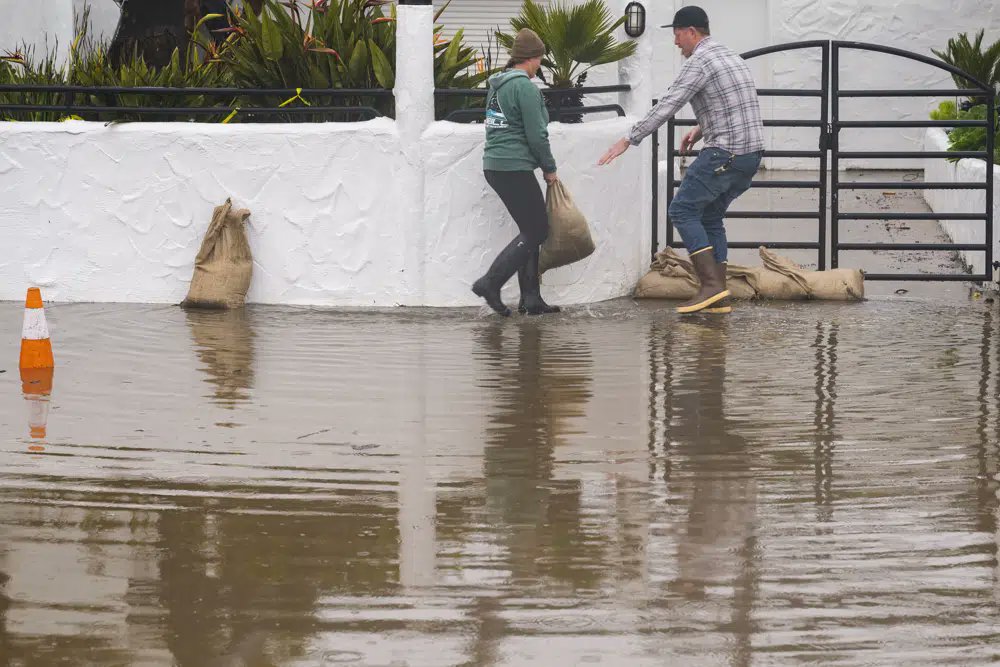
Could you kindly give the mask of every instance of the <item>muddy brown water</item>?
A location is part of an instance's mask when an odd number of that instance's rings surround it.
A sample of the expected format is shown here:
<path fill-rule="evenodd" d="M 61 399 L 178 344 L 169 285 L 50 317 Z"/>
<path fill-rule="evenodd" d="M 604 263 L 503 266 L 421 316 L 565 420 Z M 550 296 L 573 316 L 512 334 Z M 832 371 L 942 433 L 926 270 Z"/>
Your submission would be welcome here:
<path fill-rule="evenodd" d="M 56 305 L 47 308 L 58 364 L 44 439 L 31 437 L 16 364 L 22 304 L 0 304 L 0 545 L 0 664 L 9 665 L 875 665 L 984 665 L 1000 660 L 1000 586 L 997 485 L 1000 427 L 1000 309 L 981 301 L 880 298 L 859 304 L 742 305 L 730 319 L 679 319 L 666 306 L 617 301 L 542 319 L 495 320 L 474 309 L 354 312 L 252 307 L 239 314 L 188 313 L 171 306 Z"/>

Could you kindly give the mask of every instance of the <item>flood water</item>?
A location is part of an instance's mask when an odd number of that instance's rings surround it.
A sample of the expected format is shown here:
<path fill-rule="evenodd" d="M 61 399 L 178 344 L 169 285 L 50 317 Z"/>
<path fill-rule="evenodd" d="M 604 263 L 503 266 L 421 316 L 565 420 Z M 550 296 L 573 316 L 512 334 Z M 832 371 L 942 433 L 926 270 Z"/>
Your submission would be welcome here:
<path fill-rule="evenodd" d="M 985 665 L 1000 660 L 1000 588 L 997 477 L 1000 464 L 1000 308 L 984 301 L 884 298 L 857 304 L 744 304 L 729 318 L 680 320 L 668 306 L 619 301 L 539 319 L 498 320 L 475 309 L 353 312 L 253 307 L 238 313 L 187 313 L 173 306 L 49 305 L 57 365 L 44 438 L 30 435 L 31 401 L 24 398 L 16 365 L 23 305 L 0 303 L 0 519 L 0 664 L 9 665 L 728 665 Z"/>

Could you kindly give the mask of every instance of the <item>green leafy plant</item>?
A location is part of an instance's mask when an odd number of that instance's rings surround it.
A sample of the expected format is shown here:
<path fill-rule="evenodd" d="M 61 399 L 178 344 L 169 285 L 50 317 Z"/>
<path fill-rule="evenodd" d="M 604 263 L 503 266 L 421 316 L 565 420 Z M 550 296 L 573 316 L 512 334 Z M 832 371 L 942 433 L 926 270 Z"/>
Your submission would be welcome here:
<path fill-rule="evenodd" d="M 983 45 L 985 32 L 982 28 L 976 34 L 974 40 L 970 41 L 966 33 L 961 33 L 955 38 L 950 39 L 944 51 L 931 50 L 939 59 L 967 73 L 985 84 L 995 87 L 1000 83 L 1000 39 L 984 49 Z M 959 88 L 967 88 L 974 85 L 964 77 L 953 74 L 952 78 Z M 986 98 L 975 96 L 972 100 L 973 104 L 981 104 L 987 102 Z"/>
<path fill-rule="evenodd" d="M 582 87 L 590 70 L 595 67 L 616 62 L 635 54 L 636 42 L 618 43 L 613 33 L 624 23 L 624 17 L 615 19 L 603 0 L 588 0 L 581 4 L 571 6 L 560 0 L 544 8 L 533 0 L 524 0 L 520 15 L 510 20 L 513 33 L 496 33 L 498 43 L 509 50 L 513 47 L 515 33 L 523 28 L 529 28 L 536 32 L 545 44 L 547 51 L 542 61 L 543 70 L 547 75 L 544 79 L 550 87 L 560 89 Z M 582 107 L 582 94 L 564 96 L 560 103 L 562 107 Z M 578 117 L 563 120 L 578 121 L 582 118 Z"/>
<path fill-rule="evenodd" d="M 957 127 L 949 132 L 949 151 L 984 151 L 987 146 L 987 129 L 983 127 Z M 956 116 L 957 120 L 977 120 L 981 121 L 986 119 L 987 109 L 986 105 L 977 105 L 968 110 L 958 110 Z M 994 152 L 993 159 L 994 163 L 1000 163 L 1000 131 L 997 131 L 994 140 Z M 959 158 L 949 158 L 949 161 L 955 162 Z"/>
<path fill-rule="evenodd" d="M 204 24 L 220 15 L 202 16 L 184 53 L 176 51 L 164 67 L 149 67 L 138 53 L 128 54 L 120 64 L 111 61 L 107 45 L 90 42 L 86 13 L 67 65 L 60 65 L 54 51 L 36 62 L 30 50 L 9 52 L 0 57 L 0 83 L 132 87 L 214 88 L 223 87 L 302 89 L 315 88 L 391 90 L 395 84 L 396 19 L 391 0 L 263 0 L 233 11 L 221 44 L 205 32 Z M 360 114 L 343 111 L 254 116 L 254 107 L 373 106 L 382 114 L 392 115 L 393 99 L 360 95 L 350 98 L 319 95 L 245 96 L 235 99 L 221 95 L 142 95 L 101 93 L 71 100 L 77 104 L 122 108 L 152 107 L 179 108 L 230 107 L 225 114 L 143 113 L 79 112 L 85 120 L 192 120 L 205 122 L 276 121 L 307 122 L 357 120 Z M 481 85 L 490 72 L 477 67 L 478 52 L 464 44 L 462 30 L 451 40 L 443 38 L 441 26 L 435 27 L 434 64 L 436 86 L 447 88 L 472 88 Z M 64 105 L 68 99 L 64 93 L 0 93 L 0 104 Z M 66 117 L 66 112 L 0 112 L 0 118 L 11 120 L 57 121 Z M 468 102 L 447 100 L 438 110 L 441 115 Z"/>
<path fill-rule="evenodd" d="M 7 53 L 0 68 L 0 83 L 20 85 L 76 85 L 94 87 L 228 87 L 232 80 L 223 68 L 193 46 L 189 47 L 183 60 L 178 50 L 174 52 L 168 65 L 161 68 L 150 67 L 135 53 L 125 58 L 119 67 L 111 63 L 107 45 L 95 43 L 89 36 L 89 16 L 85 11 L 76 28 L 78 35 L 70 49 L 68 63 L 59 64 L 54 51 L 36 60 L 30 47 Z M 0 93 L 0 103 L 24 105 L 64 105 L 69 103 L 126 109 L 140 107 L 199 108 L 228 105 L 231 100 L 221 96 L 187 95 L 109 94 L 70 95 L 65 93 L 30 93 Z M 5 120 L 30 121 L 57 121 L 72 118 L 97 121 L 160 120 L 195 120 L 216 122 L 225 116 L 216 114 L 200 114 L 194 117 L 166 112 L 154 115 L 113 112 L 13 111 L 0 113 Z"/>
<path fill-rule="evenodd" d="M 219 57 L 231 72 L 237 85 L 243 87 L 280 88 L 392 89 L 395 84 L 396 34 L 396 7 L 391 6 L 387 15 L 383 10 L 390 0 L 291 0 L 286 3 L 266 0 L 259 15 L 249 8 L 233 17 L 232 34 L 219 51 Z M 461 30 L 450 40 L 442 37 L 442 26 L 436 26 L 434 49 L 435 86 L 441 88 L 474 88 L 485 80 L 487 73 L 474 71 L 477 60 L 476 50 L 464 44 Z M 372 106 L 384 114 L 391 115 L 393 100 L 359 96 L 351 99 L 298 95 L 292 105 L 331 106 L 335 103 Z M 347 120 L 324 114 L 290 114 L 279 120 Z M 288 100 L 257 98 L 241 100 L 240 106 L 277 106 Z M 449 110 L 449 104 L 443 104 L 438 110 L 441 115 Z M 436 20 L 450 3 L 446 3 L 435 16 Z"/>
<path fill-rule="evenodd" d="M 434 15 L 434 68 L 436 89 L 472 89 L 480 87 L 495 70 L 486 61 L 475 48 L 468 46 L 464 43 L 464 30 L 460 29 L 450 41 L 443 37 L 444 26 L 436 24 L 453 0 L 448 0 Z M 482 100 L 457 98 L 436 99 L 435 109 L 436 119 L 441 120 L 454 110 L 481 107 Z"/>
<path fill-rule="evenodd" d="M 958 107 L 954 101 L 945 101 L 940 103 L 938 109 L 934 110 L 930 113 L 930 119 L 940 121 L 954 120 L 958 118 Z"/>
<path fill-rule="evenodd" d="M 389 89 L 394 85 L 395 31 L 394 11 L 387 17 L 382 10 L 389 0 L 314 0 L 310 2 L 266 0 L 259 15 L 249 6 L 232 16 L 231 35 L 220 48 L 218 56 L 232 75 L 237 87 L 260 88 L 280 88 Z M 292 98 L 254 96 L 240 100 L 239 106 L 331 106 L 338 104 L 373 106 L 383 114 L 391 113 L 392 100 L 365 98 L 344 99 L 327 96 L 305 97 L 298 95 Z M 318 114 L 291 114 L 270 119 L 280 121 L 316 121 L 342 119 Z"/>
<path fill-rule="evenodd" d="M 0 57 L 0 85 L 65 85 L 66 81 L 65 69 L 58 64 L 55 55 L 48 55 L 37 60 L 32 49 L 26 47 L 6 52 Z M 57 105 L 65 103 L 64 96 L 56 93 L 34 92 L 15 93 L 11 92 L 0 92 L 0 105 Z M 68 114 L 58 111 L 28 111 L 9 109 L 0 109 L 0 119 L 7 121 L 23 121 L 27 122 L 56 121 L 63 119 Z"/>

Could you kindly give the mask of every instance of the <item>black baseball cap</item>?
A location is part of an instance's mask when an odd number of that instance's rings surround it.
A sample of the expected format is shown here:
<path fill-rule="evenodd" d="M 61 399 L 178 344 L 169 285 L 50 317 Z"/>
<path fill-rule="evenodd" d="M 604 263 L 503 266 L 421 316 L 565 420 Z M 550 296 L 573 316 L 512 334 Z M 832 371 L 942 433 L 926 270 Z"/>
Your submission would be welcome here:
<path fill-rule="evenodd" d="M 707 13 L 701 8 L 693 5 L 683 7 L 677 11 L 671 24 L 660 26 L 664 28 L 686 28 L 691 27 L 709 29 L 709 21 Z"/>

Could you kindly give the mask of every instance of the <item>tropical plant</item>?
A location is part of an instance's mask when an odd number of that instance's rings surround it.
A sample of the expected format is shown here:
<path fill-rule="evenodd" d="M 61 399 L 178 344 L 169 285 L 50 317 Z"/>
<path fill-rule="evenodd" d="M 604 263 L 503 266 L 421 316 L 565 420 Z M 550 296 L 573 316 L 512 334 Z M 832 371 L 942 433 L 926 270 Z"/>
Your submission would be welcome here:
<path fill-rule="evenodd" d="M 986 128 L 978 127 L 955 127 L 948 132 L 949 146 L 948 151 L 984 151 L 987 147 L 987 140 Z M 929 116 L 934 120 L 942 121 L 961 120 L 985 120 L 987 107 L 983 105 L 977 105 L 967 109 L 962 109 L 953 101 L 944 101 Z M 997 124 L 994 145 L 994 163 L 1000 163 L 1000 124 Z M 956 162 L 960 158 L 947 158 L 952 162 Z"/>
<path fill-rule="evenodd" d="M 237 85 L 242 87 L 279 88 L 392 89 L 395 84 L 396 30 L 395 6 L 390 7 L 388 15 L 382 10 L 391 0 L 291 0 L 285 3 L 266 0 L 259 15 L 249 8 L 233 16 L 231 35 L 219 50 L 219 58 L 231 72 Z M 474 88 L 485 79 L 486 73 L 469 71 L 476 65 L 476 50 L 463 44 L 463 30 L 449 40 L 441 36 L 442 26 L 435 27 L 434 61 L 435 85 L 440 88 Z M 388 116 L 392 110 L 392 99 L 359 96 L 348 100 L 321 95 L 307 96 L 297 95 L 290 105 L 330 106 L 340 104 L 372 106 Z M 341 113 L 335 118 L 328 114 L 291 114 L 279 120 L 349 120 Z M 241 106 L 276 106 L 289 100 L 257 97 L 240 101 Z M 434 17 L 439 17 L 447 4 Z"/>
<path fill-rule="evenodd" d="M 120 65 L 112 65 L 107 45 L 95 43 L 90 36 L 89 14 L 85 11 L 76 27 L 77 37 L 71 46 L 68 61 L 64 64 L 59 63 L 54 50 L 37 60 L 29 47 L 5 54 L 0 65 L 0 83 L 19 85 L 67 85 L 121 87 L 225 87 L 231 85 L 229 76 L 220 64 L 210 61 L 191 45 L 183 59 L 178 51 L 174 51 L 170 62 L 162 68 L 149 67 L 137 53 L 128 54 Z M 203 108 L 207 106 L 227 106 L 230 100 L 222 97 L 199 95 L 103 94 L 76 95 L 73 99 L 65 93 L 27 92 L 0 92 L 0 104 L 60 106 L 66 104 L 121 108 L 152 107 L 175 108 Z M 188 116 L 168 113 L 143 115 L 114 112 L 19 111 L 11 110 L 0 115 L 5 120 L 34 121 L 56 121 L 74 117 L 86 120 L 104 121 L 115 120 L 189 120 Z M 225 116 L 200 114 L 195 119 L 203 121 L 216 121 Z"/>
<path fill-rule="evenodd" d="M 624 17 L 615 19 L 603 0 L 590 0 L 578 5 L 568 5 L 562 0 L 557 0 L 546 8 L 531 0 L 524 0 L 520 15 L 510 20 L 513 33 L 527 27 L 538 34 L 546 46 L 547 51 L 542 61 L 543 72 L 549 75 L 542 78 L 550 87 L 558 89 L 582 87 L 590 70 L 595 67 L 616 62 L 634 54 L 636 47 L 635 42 L 617 43 L 614 33 L 624 22 Z M 549 106 L 581 107 L 583 94 L 577 93 L 557 101 L 550 101 Z M 497 42 L 509 50 L 513 47 L 515 34 L 496 32 Z M 579 122 L 583 117 L 577 116 L 572 118 L 564 117 L 567 122 Z"/>
<path fill-rule="evenodd" d="M 382 10 L 389 0 L 313 0 L 309 2 L 266 0 L 259 15 L 249 6 L 232 16 L 230 36 L 219 49 L 218 57 L 231 73 L 237 86 L 249 88 L 320 88 L 353 89 L 391 88 L 394 82 L 393 61 L 395 50 L 395 18 L 384 14 Z M 330 106 L 341 104 L 373 106 L 383 113 L 391 112 L 391 100 L 347 99 L 325 96 L 304 97 L 297 95 L 289 101 L 288 97 L 249 97 L 238 102 L 241 107 L 264 106 Z M 312 121 L 331 120 L 330 114 L 289 114 L 271 120 L 290 121 Z"/>
<path fill-rule="evenodd" d="M 47 55 L 39 60 L 35 58 L 33 49 L 25 47 L 6 52 L 0 58 L 0 85 L 65 85 L 66 81 L 65 70 L 58 63 L 55 55 Z M 33 92 L 0 92 L 0 105 L 17 105 L 50 106 L 64 103 L 63 96 L 56 93 Z M 0 119 L 7 121 L 58 121 L 67 115 L 58 111 L 25 111 L 9 108 L 0 110 Z"/>
<path fill-rule="evenodd" d="M 966 33 L 961 33 L 955 38 L 950 39 L 944 51 L 931 50 L 939 59 L 965 72 L 981 82 L 996 88 L 1000 81 L 1000 40 L 985 48 L 983 46 L 985 32 L 982 28 L 976 34 L 974 41 L 970 41 Z M 973 84 L 964 77 L 953 74 L 952 78 L 959 88 L 968 88 Z M 967 106 L 986 103 L 986 98 L 975 95 Z"/>
<path fill-rule="evenodd" d="M 949 151 L 985 151 L 987 146 L 987 129 L 983 127 L 957 127 L 949 132 Z M 982 121 L 986 119 L 987 105 L 977 105 L 967 110 L 959 110 L 957 114 L 957 120 L 977 120 Z M 993 159 L 994 163 L 1000 163 L 1000 131 L 997 131 L 994 137 L 994 152 Z M 953 163 L 958 158 L 949 158 Z"/>

